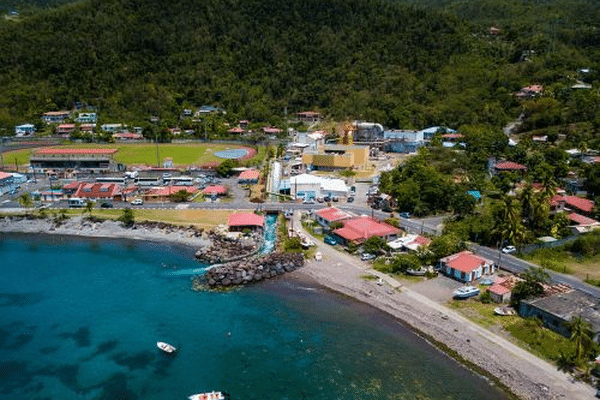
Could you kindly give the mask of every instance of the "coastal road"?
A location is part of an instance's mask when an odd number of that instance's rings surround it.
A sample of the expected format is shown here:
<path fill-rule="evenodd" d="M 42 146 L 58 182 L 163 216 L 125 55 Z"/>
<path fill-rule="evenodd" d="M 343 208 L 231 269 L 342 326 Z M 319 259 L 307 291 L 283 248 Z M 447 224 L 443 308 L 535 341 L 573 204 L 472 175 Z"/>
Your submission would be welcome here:
<path fill-rule="evenodd" d="M 331 289 L 365 302 L 394 316 L 458 353 L 462 357 L 487 371 L 513 390 L 520 398 L 540 400 L 553 399 L 593 399 L 594 389 L 582 383 L 572 381 L 569 376 L 557 370 L 556 367 L 537 357 L 500 336 L 471 321 L 459 313 L 404 286 L 391 276 L 372 269 L 370 264 L 324 243 L 320 240 L 312 237 L 318 249 L 323 255 L 322 261 L 310 260 L 298 272 L 309 276 Z M 294 213 L 295 227 L 301 227 L 299 212 Z M 381 278 L 381 281 L 365 279 L 368 274 Z M 304 229 L 300 228 L 304 234 L 310 236 Z"/>
<path fill-rule="evenodd" d="M 520 273 L 531 267 L 539 267 L 538 265 L 531 263 L 508 254 L 501 253 L 501 251 L 473 244 L 470 246 L 474 253 L 493 261 L 501 268 L 515 274 Z M 570 286 L 577 290 L 590 295 L 600 300 L 600 288 L 588 284 L 575 277 L 547 270 L 553 282 L 565 284 Z"/>

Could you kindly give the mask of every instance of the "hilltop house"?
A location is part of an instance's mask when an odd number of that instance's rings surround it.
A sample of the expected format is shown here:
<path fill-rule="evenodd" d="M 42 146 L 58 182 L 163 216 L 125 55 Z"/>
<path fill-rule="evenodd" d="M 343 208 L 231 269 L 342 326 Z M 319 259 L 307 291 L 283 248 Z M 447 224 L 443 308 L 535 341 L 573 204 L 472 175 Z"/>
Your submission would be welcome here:
<path fill-rule="evenodd" d="M 37 131 L 36 130 L 35 125 L 31 124 L 23 124 L 21 125 L 15 126 L 15 130 L 14 131 L 16 136 L 21 136 L 33 134 Z"/>
<path fill-rule="evenodd" d="M 70 112 L 68 111 L 50 111 L 52 112 L 47 112 L 42 115 L 42 120 L 48 124 L 55 123 L 60 123 L 64 122 L 68 117 L 69 119 Z"/>

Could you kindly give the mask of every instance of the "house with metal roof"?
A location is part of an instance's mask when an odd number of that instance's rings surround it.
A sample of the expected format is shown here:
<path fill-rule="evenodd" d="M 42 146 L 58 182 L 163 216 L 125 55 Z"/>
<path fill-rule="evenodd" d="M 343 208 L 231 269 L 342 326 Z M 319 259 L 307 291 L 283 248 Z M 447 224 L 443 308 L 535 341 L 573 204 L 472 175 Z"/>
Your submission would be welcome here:
<path fill-rule="evenodd" d="M 348 195 L 348 188 L 343 180 L 340 179 L 330 178 L 307 174 L 301 174 L 287 179 L 282 180 L 279 186 L 279 190 L 281 194 L 287 194 L 295 198 L 313 199 L 322 196 L 334 196 L 343 197 Z"/>
<path fill-rule="evenodd" d="M 316 211 L 314 214 L 316 220 L 320 225 L 325 227 L 330 225 L 335 222 L 340 222 L 344 220 L 348 219 L 352 217 L 351 215 L 335 207 L 329 207 Z"/>
<path fill-rule="evenodd" d="M 536 317 L 540 319 L 546 327 L 569 338 L 570 332 L 565 324 L 575 317 L 580 317 L 587 322 L 591 324 L 594 335 L 594 340 L 597 341 L 600 334 L 600 301 L 594 297 L 585 293 L 578 291 L 572 290 L 567 292 L 557 293 L 544 297 L 526 300 L 522 300 L 519 305 L 519 314 L 523 317 Z"/>
<path fill-rule="evenodd" d="M 396 240 L 402 231 L 395 227 L 372 217 L 363 215 L 363 216 L 353 218 L 344 220 L 341 221 L 344 226 L 333 231 L 336 236 L 340 238 L 342 242 L 346 245 L 349 243 L 360 244 L 370 238 L 375 236 L 383 238 L 387 242 Z"/>
<path fill-rule="evenodd" d="M 247 170 L 242 171 L 238 179 L 238 183 L 243 184 L 257 184 L 260 177 L 260 171 L 253 169 L 249 169 Z"/>
<path fill-rule="evenodd" d="M 494 262 L 483 257 L 476 255 L 470 251 L 464 251 L 445 257 L 439 260 L 439 268 L 444 274 L 462 282 L 471 282 L 480 278 L 485 274 L 492 274 L 496 269 Z"/>
<path fill-rule="evenodd" d="M 262 230 L 264 225 L 264 216 L 253 213 L 234 213 L 229 216 L 228 224 L 227 224 L 230 231 L 242 231 L 245 229 L 255 230 L 259 229 Z"/>

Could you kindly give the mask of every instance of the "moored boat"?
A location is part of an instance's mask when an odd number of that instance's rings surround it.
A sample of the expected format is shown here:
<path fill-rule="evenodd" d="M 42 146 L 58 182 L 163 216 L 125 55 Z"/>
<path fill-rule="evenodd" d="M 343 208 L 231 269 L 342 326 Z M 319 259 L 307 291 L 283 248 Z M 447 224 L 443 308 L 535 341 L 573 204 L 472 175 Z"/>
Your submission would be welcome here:
<path fill-rule="evenodd" d="M 497 315 L 503 316 L 507 316 L 516 315 L 516 312 L 514 308 L 508 307 L 498 307 L 494 309 L 494 313 Z"/>
<path fill-rule="evenodd" d="M 165 342 L 157 342 L 157 347 L 161 350 L 165 352 L 170 354 L 176 352 L 177 349 L 173 346 Z"/>
<path fill-rule="evenodd" d="M 188 397 L 189 400 L 224 400 L 228 398 L 227 394 L 223 392 L 215 391 L 211 391 L 213 392 L 209 392 L 194 394 Z"/>
<path fill-rule="evenodd" d="M 453 292 L 454 298 L 460 299 L 464 299 L 472 297 L 478 295 L 480 292 L 479 288 L 472 286 L 464 286 L 459 288 Z"/>

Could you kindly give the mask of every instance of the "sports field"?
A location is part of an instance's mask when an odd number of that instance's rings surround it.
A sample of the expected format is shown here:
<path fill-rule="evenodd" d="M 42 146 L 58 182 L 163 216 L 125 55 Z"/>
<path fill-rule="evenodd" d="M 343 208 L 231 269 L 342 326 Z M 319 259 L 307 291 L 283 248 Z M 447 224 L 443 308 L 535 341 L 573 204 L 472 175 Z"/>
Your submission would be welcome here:
<path fill-rule="evenodd" d="M 225 160 L 214 155 L 215 152 L 234 149 L 248 148 L 241 145 L 202 143 L 178 144 L 158 144 L 158 157 L 161 166 L 166 157 L 171 157 L 175 166 L 200 165 L 207 162 L 216 161 L 221 162 Z M 115 148 L 119 150 L 115 155 L 115 161 L 122 164 L 129 165 L 157 165 L 157 146 L 151 143 L 135 144 L 125 144 L 115 143 L 113 144 L 88 144 L 56 146 L 62 148 Z M 8 167 L 28 165 L 30 156 L 36 149 L 17 150 L 3 154 L 3 164 Z M 258 153 L 254 158 L 262 158 L 264 155 L 264 147 L 258 147 Z"/>

